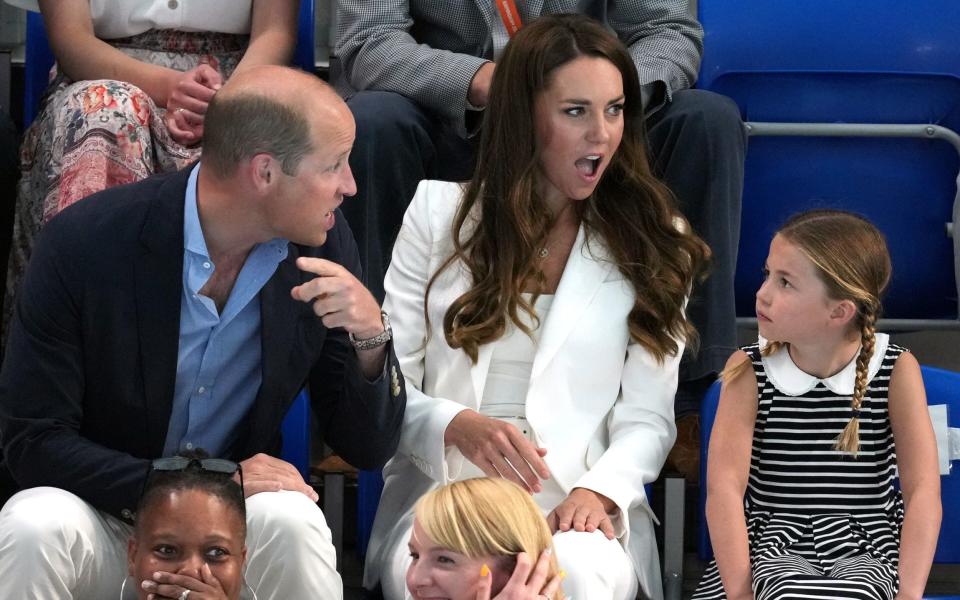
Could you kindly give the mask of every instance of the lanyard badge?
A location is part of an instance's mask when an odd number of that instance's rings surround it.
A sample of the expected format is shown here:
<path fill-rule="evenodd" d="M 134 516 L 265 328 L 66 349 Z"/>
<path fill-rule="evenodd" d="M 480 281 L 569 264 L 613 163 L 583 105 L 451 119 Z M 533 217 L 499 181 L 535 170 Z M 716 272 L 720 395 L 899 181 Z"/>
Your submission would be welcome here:
<path fill-rule="evenodd" d="M 519 31 L 522 26 L 522 22 L 514 0 L 494 0 L 508 34 L 511 38 Z"/>

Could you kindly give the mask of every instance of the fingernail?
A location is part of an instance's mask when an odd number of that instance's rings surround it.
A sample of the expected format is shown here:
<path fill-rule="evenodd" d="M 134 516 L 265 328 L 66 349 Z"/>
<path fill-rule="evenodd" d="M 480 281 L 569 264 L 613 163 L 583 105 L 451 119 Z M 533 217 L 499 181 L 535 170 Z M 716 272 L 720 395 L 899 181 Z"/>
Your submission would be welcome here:
<path fill-rule="evenodd" d="M 483 564 L 481 569 L 480 576 L 485 578 L 486 577 L 490 574 L 490 570 L 488 566 L 489 565 Z"/>
<path fill-rule="evenodd" d="M 154 583 L 153 582 L 148 580 L 144 580 L 141 584 L 142 589 L 147 590 L 151 589 L 154 585 Z"/>

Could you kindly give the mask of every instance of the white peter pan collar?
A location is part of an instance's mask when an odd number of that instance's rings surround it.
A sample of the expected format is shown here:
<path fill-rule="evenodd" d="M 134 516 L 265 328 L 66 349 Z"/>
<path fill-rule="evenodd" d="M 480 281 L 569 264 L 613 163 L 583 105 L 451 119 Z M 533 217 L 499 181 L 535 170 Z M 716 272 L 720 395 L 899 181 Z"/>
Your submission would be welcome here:
<path fill-rule="evenodd" d="M 805 372 L 795 365 L 785 346 L 773 355 L 762 357 L 762 362 L 767 376 L 780 391 L 791 396 L 799 396 L 808 392 L 821 382 L 830 390 L 840 396 L 853 396 L 856 379 L 856 356 L 839 372 L 825 379 L 820 379 L 815 376 Z M 875 333 L 875 349 L 869 363 L 868 372 L 868 382 L 874 378 L 879 370 L 888 346 L 889 336 L 883 333 Z M 761 350 L 768 342 L 761 335 L 759 342 Z"/>

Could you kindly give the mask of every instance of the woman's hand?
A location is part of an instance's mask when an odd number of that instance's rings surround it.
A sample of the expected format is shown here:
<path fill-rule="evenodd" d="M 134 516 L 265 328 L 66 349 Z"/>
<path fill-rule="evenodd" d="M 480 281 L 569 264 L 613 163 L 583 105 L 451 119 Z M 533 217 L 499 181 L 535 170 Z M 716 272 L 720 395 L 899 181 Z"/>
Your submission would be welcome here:
<path fill-rule="evenodd" d="M 541 600 L 545 598 L 550 599 L 560 588 L 560 583 L 564 575 L 563 571 L 559 572 L 547 582 L 547 574 L 549 569 L 552 552 L 550 547 L 541 553 L 535 565 L 529 555 L 523 552 L 518 554 L 515 568 L 509 580 L 502 590 L 492 600 Z M 491 600 L 492 580 L 492 573 L 486 568 L 486 574 L 481 574 L 477 592 L 476 600 Z"/>
<path fill-rule="evenodd" d="M 488 476 L 509 479 L 533 494 L 542 491 L 541 481 L 550 478 L 550 472 L 542 457 L 546 455 L 546 450 L 536 446 L 525 437 L 515 426 L 497 419 L 484 416 L 472 410 L 463 410 L 454 417 L 447 427 L 444 437 L 444 445 L 454 445 L 469 460 Z"/>
<path fill-rule="evenodd" d="M 189 591 L 188 596 L 190 600 L 229 600 L 220 582 L 213 574 L 205 562 L 199 571 L 200 579 L 185 575 L 159 571 L 161 572 L 154 573 L 154 579 L 143 581 L 142 588 L 150 593 L 148 597 L 151 600 L 178 600 L 185 591 Z"/>
<path fill-rule="evenodd" d="M 608 539 L 615 539 L 615 531 L 609 514 L 617 509 L 615 503 L 607 497 L 586 488 L 575 488 L 562 503 L 552 510 L 546 518 L 552 532 L 573 530 L 580 532 L 590 532 L 600 529 Z"/>
<path fill-rule="evenodd" d="M 211 58 L 208 62 L 202 62 L 196 67 L 181 74 L 173 80 L 166 107 L 165 123 L 173 139 L 180 144 L 187 146 L 198 143 L 202 140 L 204 117 L 209 103 L 223 83 L 216 59 Z"/>

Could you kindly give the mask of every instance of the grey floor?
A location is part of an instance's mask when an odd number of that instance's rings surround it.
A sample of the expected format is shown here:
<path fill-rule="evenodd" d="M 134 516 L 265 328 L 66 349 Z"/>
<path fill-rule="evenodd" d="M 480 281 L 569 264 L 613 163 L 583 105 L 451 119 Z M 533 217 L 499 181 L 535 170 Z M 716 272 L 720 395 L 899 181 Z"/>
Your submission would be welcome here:
<path fill-rule="evenodd" d="M 894 333 L 891 338 L 897 343 L 911 349 L 921 364 L 960 371 L 960 331 L 929 331 L 916 333 Z M 704 566 L 695 553 L 695 537 L 697 529 L 696 506 L 698 490 L 693 484 L 687 486 L 685 518 L 685 549 L 683 579 L 683 598 L 690 598 L 702 572 Z M 345 600 L 360 600 L 362 596 L 361 588 L 362 566 L 357 558 L 348 521 L 355 516 L 348 513 L 345 536 L 347 545 L 341 571 L 344 577 Z M 960 594 L 960 565 L 934 565 L 927 585 L 927 594 Z M 741 344 L 756 340 L 756 329 L 741 328 L 739 335 Z M 353 503 L 352 490 L 347 489 L 347 507 Z"/>

